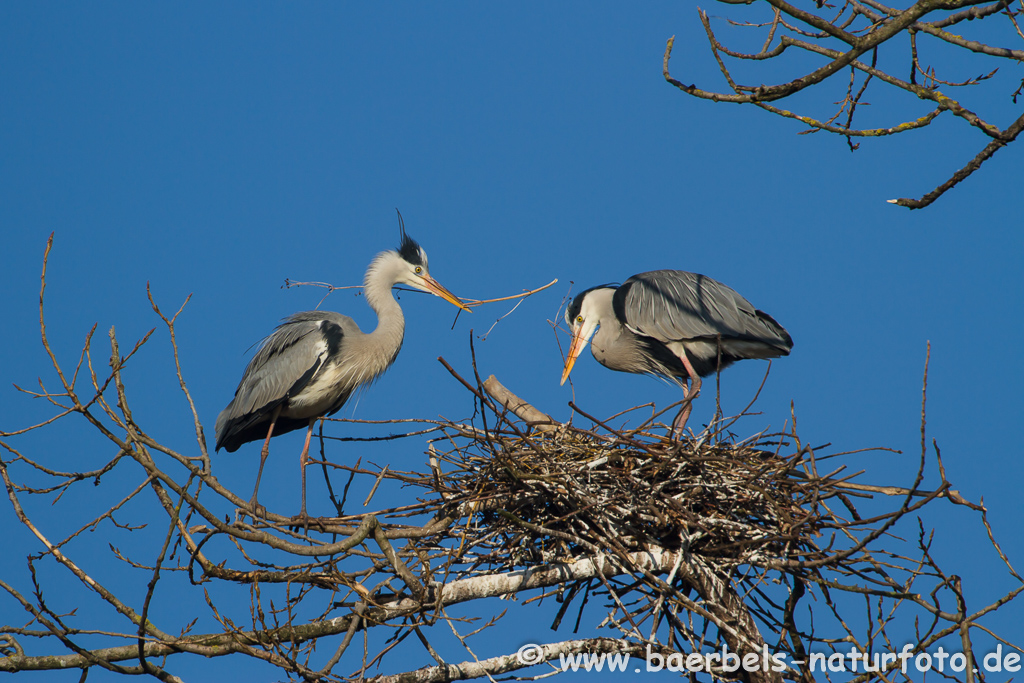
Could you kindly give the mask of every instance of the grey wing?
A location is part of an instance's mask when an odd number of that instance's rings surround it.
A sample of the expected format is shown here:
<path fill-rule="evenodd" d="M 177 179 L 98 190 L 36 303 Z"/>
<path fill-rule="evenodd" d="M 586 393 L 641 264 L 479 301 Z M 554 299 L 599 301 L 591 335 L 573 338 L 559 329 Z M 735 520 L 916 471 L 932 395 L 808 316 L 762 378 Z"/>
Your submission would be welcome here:
<path fill-rule="evenodd" d="M 704 275 L 679 270 L 661 270 L 638 274 L 628 279 L 616 292 L 613 298 L 613 306 L 616 315 L 631 331 L 663 342 L 721 338 L 755 341 L 774 346 L 785 352 L 791 348 L 792 342 L 787 332 L 769 316 L 756 309 L 743 297 L 731 288 Z"/>
<path fill-rule="evenodd" d="M 341 341 L 343 316 L 327 312 L 300 312 L 289 317 L 266 338 L 244 372 L 233 399 L 217 418 L 216 433 L 218 446 L 231 440 L 232 434 L 247 431 L 252 425 L 261 421 L 281 403 L 302 390 L 323 367 L 330 354 L 336 350 Z"/>

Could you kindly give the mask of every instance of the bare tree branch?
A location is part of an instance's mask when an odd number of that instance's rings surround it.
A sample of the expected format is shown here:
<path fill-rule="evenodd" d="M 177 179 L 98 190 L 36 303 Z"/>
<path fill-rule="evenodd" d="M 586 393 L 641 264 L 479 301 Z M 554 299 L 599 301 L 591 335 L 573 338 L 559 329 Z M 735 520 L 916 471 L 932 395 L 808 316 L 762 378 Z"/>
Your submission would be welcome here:
<path fill-rule="evenodd" d="M 976 86 L 992 78 L 1000 68 L 998 60 L 1007 60 L 1006 69 L 1019 68 L 1024 49 L 993 45 L 985 41 L 997 21 L 1006 20 L 1024 40 L 1016 19 L 1022 11 L 1008 0 L 987 3 L 980 0 L 918 0 L 905 9 L 893 8 L 875 0 L 850 1 L 842 5 L 837 15 L 829 17 L 791 5 L 783 0 L 762 0 L 773 8 L 774 20 L 767 24 L 729 20 L 732 26 L 769 29 L 761 52 L 752 54 L 730 49 L 718 40 L 706 11 L 698 10 L 712 53 L 731 92 L 719 92 L 685 84 L 670 74 L 669 65 L 675 38 L 669 38 L 662 63 L 665 80 L 688 95 L 711 101 L 753 105 L 781 117 L 795 119 L 809 126 L 806 132 L 823 131 L 846 137 L 851 150 L 858 149 L 851 137 L 883 137 L 927 127 L 946 110 L 992 139 L 974 158 L 949 179 L 918 199 L 903 198 L 889 202 L 912 209 L 925 207 L 980 168 L 995 152 L 1016 140 L 1024 123 L 1023 115 L 1005 128 L 993 124 L 938 87 L 942 84 L 950 89 Z M 853 127 L 855 113 L 873 81 L 887 85 L 932 104 L 931 110 L 887 126 L 859 129 Z M 790 49 L 825 57 L 825 64 L 787 81 L 770 85 L 745 85 L 737 81 L 722 55 L 741 61 L 765 62 L 777 59 Z M 964 79 L 939 78 L 934 67 L 922 68 L 919 59 L 919 36 L 925 36 L 955 48 L 990 58 L 994 65 L 988 73 Z M 833 79 L 850 69 L 851 84 L 838 112 L 827 118 L 792 111 L 773 104 Z M 888 49 L 885 65 L 878 65 L 879 47 L 907 35 L 909 51 Z M 979 40 L 951 33 L 944 29 L 969 21 Z M 903 58 L 909 60 L 910 81 L 894 76 Z M 760 7 L 762 3 L 753 0 L 726 4 L 742 4 Z M 855 96 L 853 92 L 858 71 L 863 79 Z M 870 65 L 858 59 L 870 51 L 872 56 Z M 834 123 L 845 110 L 846 124 Z M 925 75 L 925 85 L 917 84 L 917 74 Z"/>

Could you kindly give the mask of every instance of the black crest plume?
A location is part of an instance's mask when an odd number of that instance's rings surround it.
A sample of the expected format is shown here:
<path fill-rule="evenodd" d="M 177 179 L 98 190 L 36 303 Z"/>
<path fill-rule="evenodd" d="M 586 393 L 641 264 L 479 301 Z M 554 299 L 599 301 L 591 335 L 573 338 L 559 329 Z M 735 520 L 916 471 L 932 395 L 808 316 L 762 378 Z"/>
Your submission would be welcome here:
<path fill-rule="evenodd" d="M 404 221 L 400 212 L 396 207 L 396 212 L 398 216 L 400 230 L 401 240 L 398 252 L 402 258 L 411 264 L 416 265 L 423 265 L 422 250 L 419 244 L 414 240 L 408 236 L 405 230 Z"/>

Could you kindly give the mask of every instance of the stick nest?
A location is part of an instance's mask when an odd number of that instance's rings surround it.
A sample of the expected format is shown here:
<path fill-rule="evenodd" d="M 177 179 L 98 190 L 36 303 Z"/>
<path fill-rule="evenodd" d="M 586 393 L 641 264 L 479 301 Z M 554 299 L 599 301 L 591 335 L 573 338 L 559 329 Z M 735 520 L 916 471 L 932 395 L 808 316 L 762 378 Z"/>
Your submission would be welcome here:
<path fill-rule="evenodd" d="M 710 438 L 672 442 L 649 434 L 612 437 L 568 426 L 530 437 L 525 426 L 508 423 L 485 431 L 463 431 L 449 442 L 456 446 L 440 458 L 455 468 L 444 476 L 436 469 L 430 488 L 472 521 L 462 530 L 467 559 L 498 570 L 573 559 L 605 552 L 633 552 L 655 546 L 671 550 L 683 547 L 722 566 L 789 556 L 817 533 L 822 520 L 808 511 L 823 492 L 795 468 L 801 461 L 799 454 L 785 459 L 776 453 L 784 443 L 766 436 L 742 443 L 726 443 Z"/>

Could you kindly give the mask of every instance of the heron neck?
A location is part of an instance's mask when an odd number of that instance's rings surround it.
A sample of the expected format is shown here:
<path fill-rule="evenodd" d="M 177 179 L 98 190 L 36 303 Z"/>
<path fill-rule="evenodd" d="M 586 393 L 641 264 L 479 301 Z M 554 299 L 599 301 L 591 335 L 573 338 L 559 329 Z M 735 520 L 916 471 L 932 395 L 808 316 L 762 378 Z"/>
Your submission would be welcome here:
<path fill-rule="evenodd" d="M 368 304 L 378 317 L 377 326 L 370 335 L 376 340 L 380 340 L 378 348 L 397 354 L 402 344 L 405 324 L 403 312 L 392 292 L 393 286 L 397 283 L 401 273 L 401 264 L 396 262 L 399 257 L 393 252 L 384 252 L 376 257 L 367 270 L 364 282 L 364 294 Z"/>

